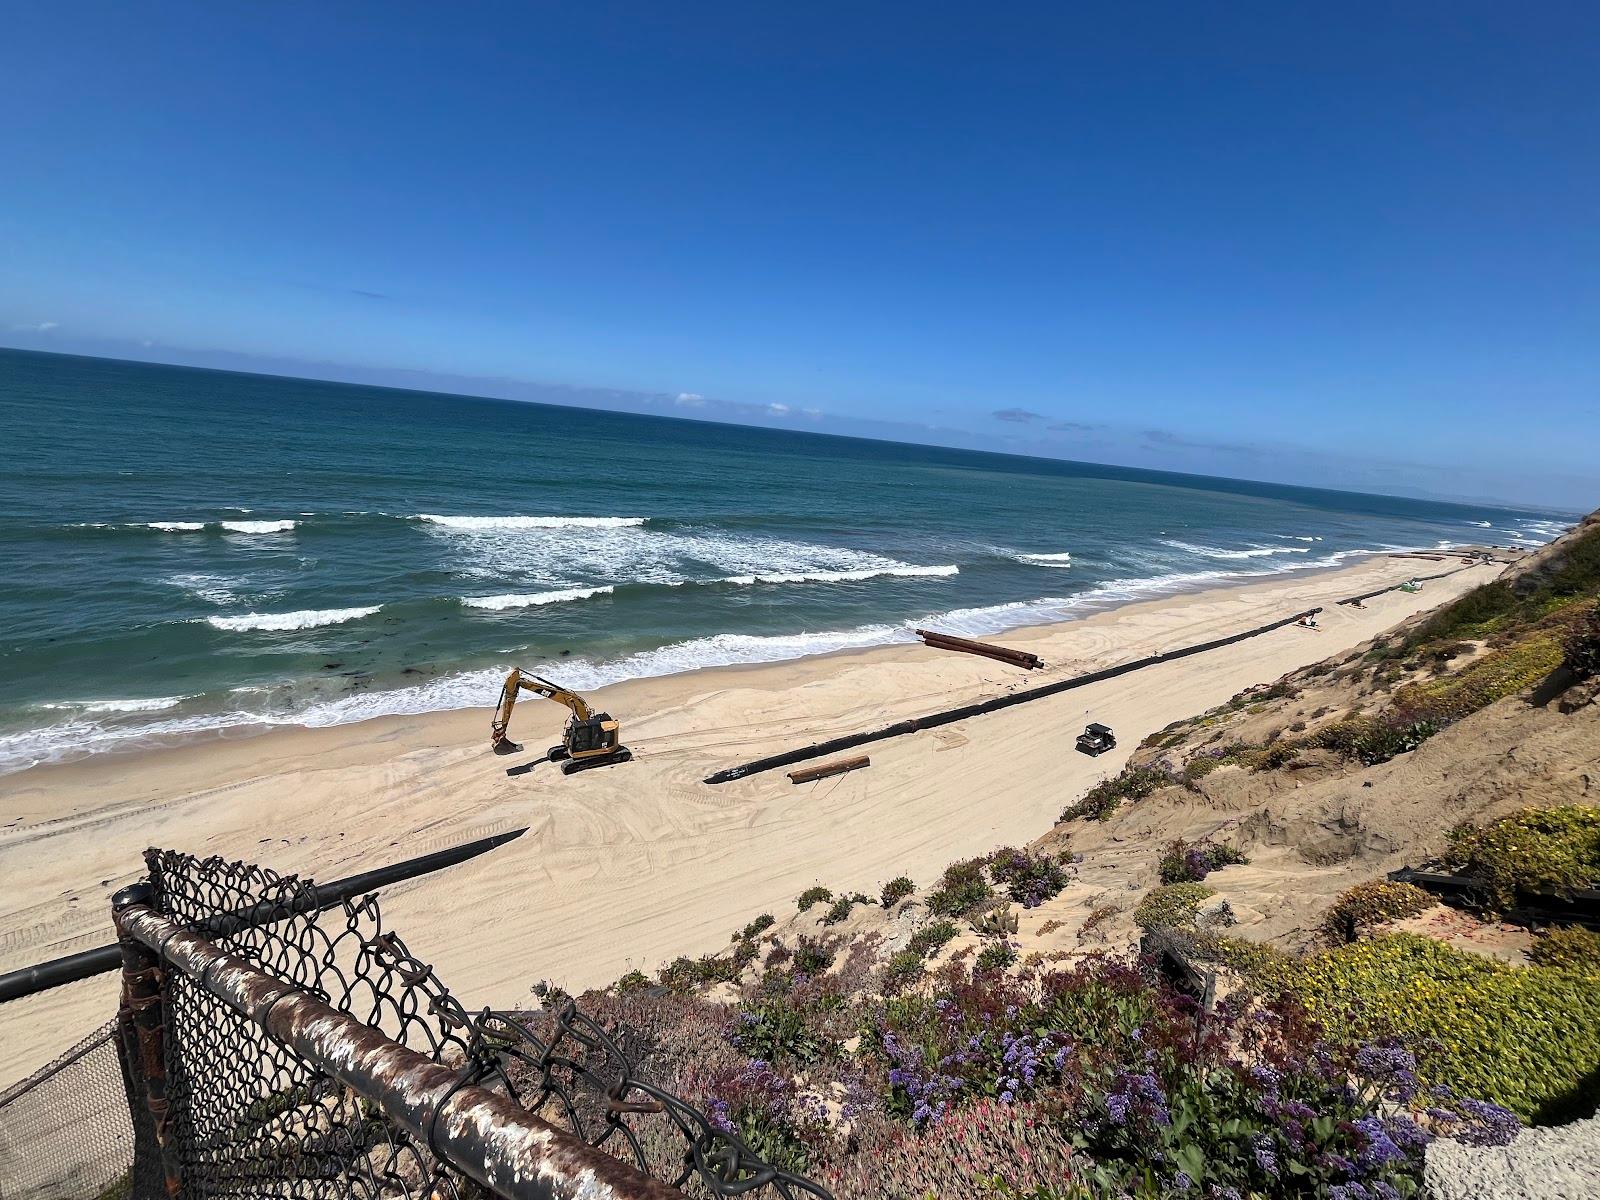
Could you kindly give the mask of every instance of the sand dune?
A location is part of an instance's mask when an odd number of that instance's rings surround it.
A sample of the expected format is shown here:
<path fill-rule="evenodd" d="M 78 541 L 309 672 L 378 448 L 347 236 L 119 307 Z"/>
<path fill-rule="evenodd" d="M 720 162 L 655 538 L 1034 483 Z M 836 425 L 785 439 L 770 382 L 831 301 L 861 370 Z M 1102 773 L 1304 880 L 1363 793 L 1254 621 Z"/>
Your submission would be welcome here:
<path fill-rule="evenodd" d="M 1085 787 L 1116 772 L 1139 740 L 1160 727 L 1369 637 L 1396 621 L 1495 577 L 1499 566 L 1478 566 L 1429 584 L 1421 594 L 1387 593 L 1361 610 L 1332 607 L 1335 599 L 1408 578 L 1416 563 L 1379 557 L 1351 567 L 1142 603 L 1065 624 L 1016 631 L 1001 640 L 1036 651 L 1050 666 L 1031 674 L 983 659 L 899 646 L 619 684 L 594 697 L 622 720 L 634 763 L 564 778 L 548 763 L 513 778 L 504 773 L 558 738 L 563 711 L 531 700 L 519 707 L 512 732 L 531 749 L 508 760 L 487 753 L 488 711 L 378 720 L 325 730 L 288 730 L 36 769 L 0 781 L 0 971 L 109 941 L 108 896 L 143 872 L 139 854 L 150 844 L 250 860 L 327 879 L 526 823 L 529 834 L 483 858 L 385 892 L 385 921 L 471 1005 L 512 1006 L 542 977 L 576 989 L 725 945 L 731 930 L 762 910 L 782 911 L 811 882 L 867 890 L 902 872 L 924 881 L 951 859 L 1038 836 Z M 1321 603 L 1323 632 L 1288 628 L 1227 648 L 933 731 L 872 745 L 870 770 L 794 788 L 778 771 L 712 788 L 701 777 L 738 761 L 1246 629 Z M 0 1028 L 0 1084 L 26 1074 L 112 1014 L 115 979 L 106 977 L 4 1007 Z M 1115 726 L 1123 746 L 1096 760 L 1073 753 L 1072 739 L 1089 718 Z"/>

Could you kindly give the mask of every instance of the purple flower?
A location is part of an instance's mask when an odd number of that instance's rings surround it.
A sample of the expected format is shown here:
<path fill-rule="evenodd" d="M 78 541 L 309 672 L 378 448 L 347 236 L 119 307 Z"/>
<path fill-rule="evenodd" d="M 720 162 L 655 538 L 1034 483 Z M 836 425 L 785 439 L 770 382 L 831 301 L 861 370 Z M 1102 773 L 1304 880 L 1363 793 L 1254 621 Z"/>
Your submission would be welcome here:
<path fill-rule="evenodd" d="M 1471 1099 L 1458 1101 L 1463 1126 L 1451 1134 L 1457 1141 L 1476 1146 L 1501 1146 L 1509 1144 L 1522 1129 L 1520 1122 L 1509 1110 L 1495 1103 Z"/>
<path fill-rule="evenodd" d="M 1353 1123 L 1355 1128 L 1362 1136 L 1364 1144 L 1359 1153 L 1359 1160 L 1366 1168 L 1373 1169 L 1386 1165 L 1405 1161 L 1407 1155 L 1393 1140 L 1389 1129 L 1381 1118 L 1372 1116 L 1359 1119 Z"/>
<path fill-rule="evenodd" d="M 1157 1126 L 1170 1126 L 1171 1117 L 1167 1107 L 1167 1098 L 1159 1082 L 1150 1071 L 1137 1074 L 1123 1073 L 1118 1076 L 1116 1085 L 1106 1098 L 1107 1110 L 1115 1124 L 1125 1124 L 1130 1113 L 1146 1118 Z"/>
<path fill-rule="evenodd" d="M 1264 1135 L 1257 1135 L 1254 1140 L 1253 1148 L 1255 1160 L 1259 1169 L 1270 1176 L 1276 1177 L 1278 1173 L 1278 1166 L 1276 1152 L 1271 1140 Z"/>
<path fill-rule="evenodd" d="M 1359 1073 L 1384 1086 L 1390 1098 L 1400 1103 L 1409 1103 L 1420 1088 L 1415 1072 L 1416 1064 L 1414 1056 L 1393 1038 L 1363 1045 L 1356 1054 L 1356 1065 Z"/>
<path fill-rule="evenodd" d="M 1251 1067 L 1249 1073 L 1251 1077 L 1262 1089 L 1267 1096 L 1276 1098 L 1282 1081 L 1282 1075 L 1278 1070 L 1270 1065 L 1260 1064 Z"/>
<path fill-rule="evenodd" d="M 1186 1173 L 1180 1170 L 1174 1177 L 1173 1181 L 1173 1185 L 1176 1190 L 1183 1191 L 1189 1190 L 1193 1184 L 1191 1177 Z"/>

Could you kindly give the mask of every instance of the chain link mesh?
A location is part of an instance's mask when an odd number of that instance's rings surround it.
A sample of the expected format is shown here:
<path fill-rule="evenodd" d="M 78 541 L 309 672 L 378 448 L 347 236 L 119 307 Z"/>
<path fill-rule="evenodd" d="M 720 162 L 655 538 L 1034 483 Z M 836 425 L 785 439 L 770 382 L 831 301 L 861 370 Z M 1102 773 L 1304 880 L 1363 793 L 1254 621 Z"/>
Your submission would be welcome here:
<path fill-rule="evenodd" d="M 739 1139 L 669 1092 L 636 1076 L 636 1068 L 613 1036 L 563 996 L 545 1010 L 525 1013 L 468 1012 L 383 923 L 375 895 L 344 901 L 324 912 L 314 884 L 257 866 L 154 850 L 146 856 L 156 909 L 222 947 L 410 1048 L 460 1072 L 461 1078 L 511 1098 L 536 1115 L 645 1172 L 700 1196 L 827 1197 L 823 1188 L 761 1162 Z M 178 1168 L 186 1195 L 473 1200 L 487 1194 L 381 1115 L 376 1104 L 346 1088 L 211 995 L 199 982 L 168 971 L 167 1083 Z"/>
<path fill-rule="evenodd" d="M 0 1092 L 0 1200 L 117 1200 L 130 1194 L 135 1158 L 135 1137 L 120 1059 L 116 1020 L 100 1028 L 29 1077 Z"/>

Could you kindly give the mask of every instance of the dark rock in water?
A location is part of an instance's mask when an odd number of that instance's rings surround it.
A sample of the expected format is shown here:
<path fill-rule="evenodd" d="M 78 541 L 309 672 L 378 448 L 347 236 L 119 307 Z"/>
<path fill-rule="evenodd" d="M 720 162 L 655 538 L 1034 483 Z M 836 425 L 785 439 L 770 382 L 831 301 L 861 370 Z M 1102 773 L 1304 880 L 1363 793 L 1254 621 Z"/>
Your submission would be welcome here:
<path fill-rule="evenodd" d="M 413 667 L 407 667 L 402 670 L 402 675 L 419 674 L 423 673 L 419 668 Z"/>
<path fill-rule="evenodd" d="M 340 668 L 344 665 L 342 662 L 328 662 L 323 665 L 323 669 L 332 670 Z"/>
<path fill-rule="evenodd" d="M 564 649 L 559 652 L 561 657 L 566 657 L 571 655 L 571 649 Z"/>

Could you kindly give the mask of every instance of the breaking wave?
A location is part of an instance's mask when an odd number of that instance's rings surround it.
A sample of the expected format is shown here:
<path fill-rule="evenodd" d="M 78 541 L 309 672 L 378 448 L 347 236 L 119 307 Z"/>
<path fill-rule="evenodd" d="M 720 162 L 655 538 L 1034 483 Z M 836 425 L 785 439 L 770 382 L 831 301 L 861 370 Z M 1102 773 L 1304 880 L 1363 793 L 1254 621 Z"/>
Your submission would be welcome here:
<path fill-rule="evenodd" d="M 236 616 L 213 615 L 202 619 L 215 628 L 233 632 L 252 631 L 295 631 L 342 623 L 363 618 L 378 612 L 381 606 L 367 606 L 336 609 L 304 610 L 280 614 L 263 614 L 253 613 Z"/>
<path fill-rule="evenodd" d="M 219 526 L 225 531 L 242 534 L 267 534 L 288 532 L 294 529 L 299 522 L 291 520 L 221 521 Z"/>
<path fill-rule="evenodd" d="M 163 533 L 195 533 L 214 529 L 241 534 L 264 534 L 290 532 L 300 523 L 294 519 L 271 520 L 230 520 L 210 521 L 186 519 L 126 522 L 80 522 L 69 524 L 68 529 L 135 530 Z"/>
<path fill-rule="evenodd" d="M 430 514 L 417 514 L 416 520 L 453 529 L 476 531 L 499 529 L 617 528 L 643 526 L 648 518 L 642 517 L 598 516 L 454 516 Z"/>
<path fill-rule="evenodd" d="M 1059 553 L 1017 553 L 1012 556 L 1015 561 L 1028 565 L 1061 569 L 1065 569 L 1071 567 L 1071 555 L 1068 551 Z"/>
<path fill-rule="evenodd" d="M 49 710 L 64 710 L 91 713 L 109 714 L 116 713 L 141 713 L 162 711 L 175 707 L 190 696 L 173 696 L 141 699 L 116 699 L 54 702 L 38 704 L 38 708 Z"/>
<path fill-rule="evenodd" d="M 509 594 L 492 596 L 463 598 L 461 602 L 465 607 L 494 611 L 546 605 L 590 598 L 599 595 L 610 595 L 615 590 L 611 585 L 593 587 L 561 589 L 529 594 Z"/>
<path fill-rule="evenodd" d="M 1239 560 L 1287 554 L 1302 554 L 1310 552 L 1308 547 L 1268 547 L 1260 546 L 1241 549 L 1227 549 L 1189 543 L 1173 539 L 1164 539 L 1162 544 L 1202 557 L 1221 560 Z"/>
<path fill-rule="evenodd" d="M 720 579 L 705 581 L 733 585 L 853 582 L 882 577 L 947 577 L 959 574 L 958 565 L 943 565 L 921 566 L 909 564 L 891 564 L 857 569 L 760 573 L 724 577 Z"/>

